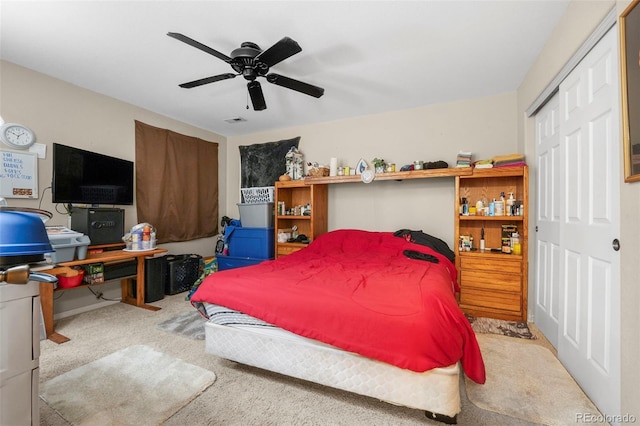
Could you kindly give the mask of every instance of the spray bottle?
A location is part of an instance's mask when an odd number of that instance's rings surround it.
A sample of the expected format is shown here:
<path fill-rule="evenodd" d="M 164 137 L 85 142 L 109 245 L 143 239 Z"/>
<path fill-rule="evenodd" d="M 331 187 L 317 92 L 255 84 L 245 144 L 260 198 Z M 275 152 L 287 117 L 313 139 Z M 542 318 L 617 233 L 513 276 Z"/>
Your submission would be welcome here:
<path fill-rule="evenodd" d="M 507 199 L 506 214 L 508 216 L 513 216 L 514 214 L 514 206 L 515 200 L 513 196 L 513 192 L 510 192 L 510 194 L 508 200 Z"/>

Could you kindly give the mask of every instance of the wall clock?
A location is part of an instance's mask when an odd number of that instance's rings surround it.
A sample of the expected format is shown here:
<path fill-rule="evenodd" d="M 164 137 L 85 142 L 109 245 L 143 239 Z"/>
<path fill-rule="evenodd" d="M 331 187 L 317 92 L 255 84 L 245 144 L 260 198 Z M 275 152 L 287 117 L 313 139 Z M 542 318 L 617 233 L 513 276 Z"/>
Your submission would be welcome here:
<path fill-rule="evenodd" d="M 14 149 L 27 149 L 33 145 L 36 141 L 35 134 L 27 127 L 19 124 L 11 123 L 5 123 L 0 128 L 0 138 L 4 144 Z"/>

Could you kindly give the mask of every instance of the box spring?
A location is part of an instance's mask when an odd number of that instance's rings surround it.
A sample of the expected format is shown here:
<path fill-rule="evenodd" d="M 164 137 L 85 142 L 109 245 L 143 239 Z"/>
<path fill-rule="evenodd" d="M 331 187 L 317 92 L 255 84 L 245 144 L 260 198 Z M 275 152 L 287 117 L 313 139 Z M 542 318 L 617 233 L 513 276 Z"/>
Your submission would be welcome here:
<path fill-rule="evenodd" d="M 453 418 L 460 412 L 459 378 L 460 372 L 458 363 L 443 368 L 439 368 L 420 373 L 404 369 L 379 361 L 367 358 L 278 328 L 241 325 L 222 325 L 209 321 L 205 324 L 206 344 L 206 352 L 227 359 L 293 377 L 379 399 L 389 403 L 426 411 Z"/>

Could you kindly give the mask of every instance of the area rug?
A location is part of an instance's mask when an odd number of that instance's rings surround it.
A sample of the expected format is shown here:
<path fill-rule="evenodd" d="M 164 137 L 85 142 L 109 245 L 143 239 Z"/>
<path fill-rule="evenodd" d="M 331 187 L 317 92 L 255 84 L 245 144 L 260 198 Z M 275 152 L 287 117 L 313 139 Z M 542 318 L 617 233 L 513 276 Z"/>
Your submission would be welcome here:
<path fill-rule="evenodd" d="M 578 415 L 600 415 L 597 409 L 591 402 L 558 360 L 548 349 L 532 342 L 523 341 L 485 334 L 477 335 L 485 364 L 487 377 L 485 385 L 479 385 L 465 377 L 466 388 L 468 399 L 480 408 L 528 421 L 548 425 L 565 425 L 578 423 Z"/>
<path fill-rule="evenodd" d="M 469 314 L 465 314 L 475 332 L 502 335 L 512 337 L 527 339 L 538 339 L 530 330 L 526 322 L 522 321 L 510 321 L 481 317 L 475 317 Z"/>
<path fill-rule="evenodd" d="M 134 345 L 126 348 L 51 379 L 40 386 L 40 397 L 72 425 L 156 425 L 162 423 L 214 383 L 216 376 L 213 372 L 185 362 L 144 345 Z"/>
<path fill-rule="evenodd" d="M 157 328 L 178 334 L 197 340 L 205 340 L 205 330 L 204 326 L 207 320 L 196 310 L 195 309 L 179 314 L 179 315 L 157 324 Z"/>

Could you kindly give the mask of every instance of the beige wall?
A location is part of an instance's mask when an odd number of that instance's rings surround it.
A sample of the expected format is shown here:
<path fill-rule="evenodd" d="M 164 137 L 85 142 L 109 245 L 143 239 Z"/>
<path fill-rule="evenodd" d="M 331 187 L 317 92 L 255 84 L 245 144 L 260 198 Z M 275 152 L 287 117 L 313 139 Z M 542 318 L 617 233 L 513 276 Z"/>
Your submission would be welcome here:
<path fill-rule="evenodd" d="M 637 242 L 640 238 L 640 183 L 624 184 L 622 172 L 619 178 L 621 183 L 621 268 L 621 365 L 621 392 L 622 398 L 621 413 L 607 413 L 612 415 L 621 414 L 631 414 L 640 420 L 640 370 L 637 366 L 640 349 L 640 330 L 637 325 L 640 321 L 640 311 L 637 306 L 640 301 L 640 290 L 638 283 L 640 272 L 639 252 Z M 629 0 L 586 1 L 574 0 L 569 6 L 564 17 L 547 42 L 543 50 L 529 72 L 518 91 L 517 109 L 518 113 L 518 146 L 522 147 L 530 160 L 535 158 L 535 137 L 534 118 L 527 118 L 525 111 L 608 13 L 612 8 L 616 7 L 618 16 L 630 4 Z M 533 161 L 529 161 L 530 166 L 532 191 L 535 191 L 536 169 Z M 535 283 L 535 269 L 530 267 L 529 283 Z M 529 260 L 531 267 L 535 264 L 535 250 L 530 249 L 531 256 Z M 530 230 L 535 228 L 535 216 L 530 214 L 531 219 Z M 531 211 L 535 211 L 535 198 L 531 198 Z M 534 301 L 533 293 L 530 293 L 529 301 Z M 534 291 L 534 286 L 530 284 L 530 292 Z M 623 162 L 621 156 L 620 163 L 623 171 Z"/>
<path fill-rule="evenodd" d="M 489 97 L 386 113 L 228 138 L 227 216 L 238 217 L 239 187 L 239 146 L 260 143 L 301 136 L 300 148 L 305 160 L 328 164 L 331 157 L 337 157 L 342 165 L 354 167 L 361 157 L 370 163 L 375 156 L 396 163 L 397 167 L 419 160 L 430 161 L 443 160 L 454 166 L 459 150 L 472 151 L 475 159 L 491 157 L 495 155 L 516 152 L 516 93 L 512 92 Z M 420 229 L 440 237 L 451 245 L 453 241 L 453 218 L 454 178 L 440 178 L 402 182 L 383 181 L 370 184 L 356 183 L 332 185 L 329 192 L 329 229 L 352 228 L 386 231 L 394 231 L 401 228 Z"/>
<path fill-rule="evenodd" d="M 202 130 L 3 61 L 0 65 L 2 102 L 0 106 L 0 114 L 6 122 L 18 122 L 33 128 L 39 142 L 47 145 L 48 157 L 38 161 L 40 200 L 9 199 L 10 205 L 41 208 L 55 213 L 50 225 L 69 225 L 61 207 L 52 205 L 49 189 L 52 171 L 51 144 L 57 142 L 131 160 L 135 157 L 134 134 L 134 120 L 220 143 L 220 214 L 238 218 L 239 186 L 239 146 L 301 136 L 300 148 L 308 161 L 328 162 L 331 156 L 338 157 L 342 163 L 354 166 L 361 157 L 370 162 L 376 156 L 395 162 L 399 166 L 419 159 L 427 161 L 445 160 L 453 166 L 458 150 L 472 150 L 476 159 L 516 151 L 516 92 L 484 98 L 281 130 L 225 139 L 221 136 Z M 419 229 L 439 236 L 452 245 L 453 235 L 453 177 L 418 181 L 336 185 L 330 192 L 329 228 L 357 228 L 374 230 Z M 56 304 L 56 314 L 73 314 L 97 301 L 93 296 L 82 291 L 64 292 Z M 210 238 L 191 242 L 162 245 L 172 253 L 194 253 L 212 255 L 215 244 Z M 136 223 L 135 206 L 125 206 L 126 229 Z M 105 297 L 118 298 L 118 283 L 105 285 Z"/>
<path fill-rule="evenodd" d="M 535 191 L 534 136 L 533 120 L 525 117 L 525 111 L 612 7 L 621 12 L 631 0 L 612 0 L 590 1 L 575 0 L 570 5 L 564 18 L 547 43 L 517 92 L 376 115 L 228 138 L 226 146 L 222 137 L 4 62 L 0 62 L 0 115 L 7 121 L 15 121 L 31 126 L 42 143 L 60 142 L 130 159 L 134 158 L 133 137 L 133 120 L 137 119 L 152 125 L 220 142 L 220 214 L 237 218 L 239 197 L 239 146 L 301 136 L 300 148 L 307 161 L 328 162 L 330 157 L 338 157 L 342 164 L 354 165 L 361 157 L 370 162 L 376 156 L 395 162 L 399 166 L 419 159 L 427 161 L 444 160 L 453 166 L 458 150 L 471 150 L 475 159 L 513 152 L 525 152 L 532 170 L 531 182 Z M 333 229 L 350 227 L 375 230 L 393 230 L 403 227 L 423 230 L 439 236 L 452 245 L 453 229 L 453 179 L 444 178 L 420 181 L 333 185 L 330 191 L 329 228 Z M 621 226 L 624 231 L 621 254 L 622 270 L 622 414 L 631 413 L 640 419 L 640 370 L 636 366 L 640 345 L 640 311 L 637 306 L 640 300 L 638 251 L 633 242 L 640 240 L 640 183 L 622 185 Z M 51 181 L 51 161 L 39 160 L 39 183 L 42 200 L 41 208 L 53 211 L 50 194 L 41 192 Z M 169 247 L 173 252 L 211 254 L 213 245 L 209 241 Z M 127 227 L 136 222 L 133 208 L 127 208 Z M 39 207 L 39 200 L 17 202 L 13 205 Z M 65 297 L 55 303 L 67 311 L 64 298 L 70 298 L 73 292 L 66 292 Z M 66 224 L 63 216 L 57 215 L 52 223 Z"/>
<path fill-rule="evenodd" d="M 219 143 L 220 172 L 219 177 L 220 186 L 219 203 L 224 206 L 226 198 L 226 142 L 223 136 L 191 126 L 114 99 L 92 92 L 5 61 L 0 61 L 0 115 L 7 122 L 15 122 L 26 125 L 35 132 L 38 143 L 46 145 L 47 154 L 45 159 L 38 160 L 38 186 L 40 198 L 35 200 L 8 198 L 9 205 L 45 209 L 55 214 L 47 225 L 68 225 L 68 217 L 63 214 L 63 206 L 52 204 L 50 187 L 52 179 L 52 166 L 51 149 L 54 142 L 60 143 L 130 160 L 135 160 L 135 136 L 134 119 L 151 125 Z M 56 312 L 72 312 L 76 309 L 84 309 L 98 300 L 86 290 L 64 292 L 55 305 Z M 207 238 L 188 242 L 161 245 L 173 254 L 194 253 L 213 255 L 215 248 L 215 238 Z M 125 231 L 137 223 L 135 206 L 119 206 L 125 209 Z M 115 282 L 104 286 L 105 297 L 116 298 L 120 296 L 119 283 Z"/>

